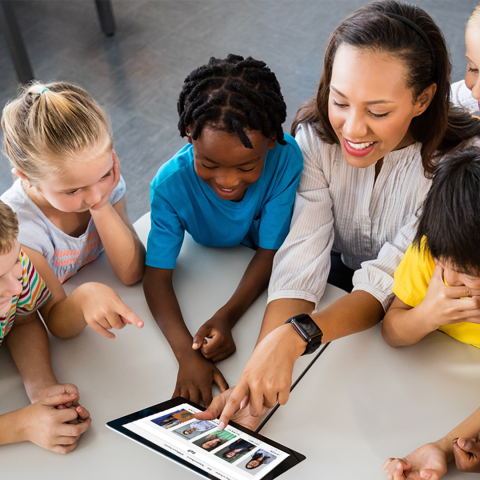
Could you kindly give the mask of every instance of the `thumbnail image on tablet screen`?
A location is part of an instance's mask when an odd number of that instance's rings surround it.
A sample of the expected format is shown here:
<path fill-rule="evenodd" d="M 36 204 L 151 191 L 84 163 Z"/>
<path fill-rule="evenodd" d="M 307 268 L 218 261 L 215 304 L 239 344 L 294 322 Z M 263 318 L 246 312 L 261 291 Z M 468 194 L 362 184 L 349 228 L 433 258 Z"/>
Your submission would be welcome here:
<path fill-rule="evenodd" d="M 185 399 L 179 397 L 107 423 L 108 427 L 208 478 L 222 480 L 272 480 L 305 459 L 303 455 L 232 422 L 223 431 L 217 431 L 218 420 L 196 420 L 194 414 L 203 411 L 203 408 Z"/>

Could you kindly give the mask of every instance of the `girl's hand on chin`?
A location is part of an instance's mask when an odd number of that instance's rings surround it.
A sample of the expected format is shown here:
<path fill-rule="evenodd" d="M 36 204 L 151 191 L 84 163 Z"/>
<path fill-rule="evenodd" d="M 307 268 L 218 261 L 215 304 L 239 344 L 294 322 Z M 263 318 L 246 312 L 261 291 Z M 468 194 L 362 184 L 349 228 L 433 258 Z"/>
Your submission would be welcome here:
<path fill-rule="evenodd" d="M 120 179 L 120 163 L 118 158 L 114 150 L 112 150 L 113 168 L 112 170 L 113 180 L 111 187 L 103 196 L 99 202 L 90 208 L 90 212 L 94 212 L 99 210 L 103 207 L 110 205 L 110 197 L 113 191 L 119 183 Z"/>

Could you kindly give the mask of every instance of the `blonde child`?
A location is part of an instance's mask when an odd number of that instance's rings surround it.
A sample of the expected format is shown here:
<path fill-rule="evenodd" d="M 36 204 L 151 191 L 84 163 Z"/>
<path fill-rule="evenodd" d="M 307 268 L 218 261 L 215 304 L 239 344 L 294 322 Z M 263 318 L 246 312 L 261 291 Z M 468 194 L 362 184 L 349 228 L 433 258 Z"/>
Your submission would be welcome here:
<path fill-rule="evenodd" d="M 479 3 L 468 21 L 465 35 L 466 51 L 467 67 L 464 80 L 457 82 L 452 85 L 452 101 L 457 105 L 461 106 L 466 109 L 471 113 L 479 112 L 480 92 L 480 79 L 479 75 L 480 61 L 480 3 Z"/>
<path fill-rule="evenodd" d="M 79 394 L 76 386 L 72 384 L 59 384 L 52 370 L 47 333 L 37 313 L 39 309 L 43 315 L 48 317 L 52 304 L 51 293 L 37 272 L 17 240 L 18 224 L 14 213 L 8 206 L 0 201 L 0 346 L 5 339 L 23 379 L 27 394 L 32 404 L 26 407 L 0 415 L 0 445 L 28 440 L 44 448 L 60 453 L 68 453 L 77 446 L 80 435 L 90 427 L 91 421 L 89 413 L 86 409 L 78 404 Z"/>
<path fill-rule="evenodd" d="M 85 90 L 67 83 L 53 83 L 46 85 L 36 83 L 27 87 L 18 98 L 4 108 L 2 119 L 6 154 L 12 165 L 12 172 L 20 178 L 1 197 L 17 214 L 19 222 L 19 241 L 50 289 L 57 310 L 65 306 L 60 301 L 66 297 L 62 284 L 82 267 L 94 260 L 104 249 L 111 267 L 122 281 L 128 285 L 138 282 L 143 277 L 145 250 L 128 218 L 126 210 L 125 184 L 120 174 L 120 164 L 114 150 L 110 128 L 105 114 Z M 52 334 L 59 337 L 75 336 L 88 324 L 107 338 L 114 338 L 111 328 L 121 328 L 129 322 L 142 327 L 142 321 L 123 304 L 116 293 L 107 286 L 96 283 L 88 283 L 77 289 L 72 295 L 71 308 L 58 313 L 46 324 Z"/>

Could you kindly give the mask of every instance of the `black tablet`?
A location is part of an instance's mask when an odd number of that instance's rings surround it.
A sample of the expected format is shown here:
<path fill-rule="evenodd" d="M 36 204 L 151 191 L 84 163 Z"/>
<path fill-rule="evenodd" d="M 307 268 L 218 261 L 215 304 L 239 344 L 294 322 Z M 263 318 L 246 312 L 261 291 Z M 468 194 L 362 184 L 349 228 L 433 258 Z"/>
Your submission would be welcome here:
<path fill-rule="evenodd" d="M 105 425 L 123 435 L 201 475 L 214 480 L 272 480 L 304 460 L 305 456 L 231 421 L 223 431 L 217 431 L 218 420 L 196 420 L 194 414 L 203 411 L 204 408 L 181 397 L 178 397 L 109 422 Z"/>

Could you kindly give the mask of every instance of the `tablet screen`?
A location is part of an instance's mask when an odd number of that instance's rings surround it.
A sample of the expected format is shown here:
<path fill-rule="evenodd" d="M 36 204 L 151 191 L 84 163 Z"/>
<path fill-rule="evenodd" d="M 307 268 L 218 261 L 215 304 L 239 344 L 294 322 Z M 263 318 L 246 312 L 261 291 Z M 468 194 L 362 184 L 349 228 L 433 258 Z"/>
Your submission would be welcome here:
<path fill-rule="evenodd" d="M 203 475 L 222 480 L 255 480 L 275 477 L 292 466 L 287 466 L 290 454 L 273 445 L 264 437 L 239 427 L 229 425 L 222 431 L 217 431 L 219 420 L 196 420 L 194 414 L 203 411 L 190 403 L 185 402 L 156 412 L 131 421 L 124 421 L 128 418 L 135 418 L 135 414 L 122 418 L 121 426 L 147 442 L 156 445 L 159 453 L 170 452 L 169 458 L 178 457 L 182 464 L 189 463 L 198 474 L 200 469 Z M 295 454 L 295 464 L 305 457 Z M 117 429 L 113 421 L 106 425 Z M 278 473 L 275 475 L 270 474 L 275 468 Z M 284 462 L 283 468 L 277 468 Z"/>

